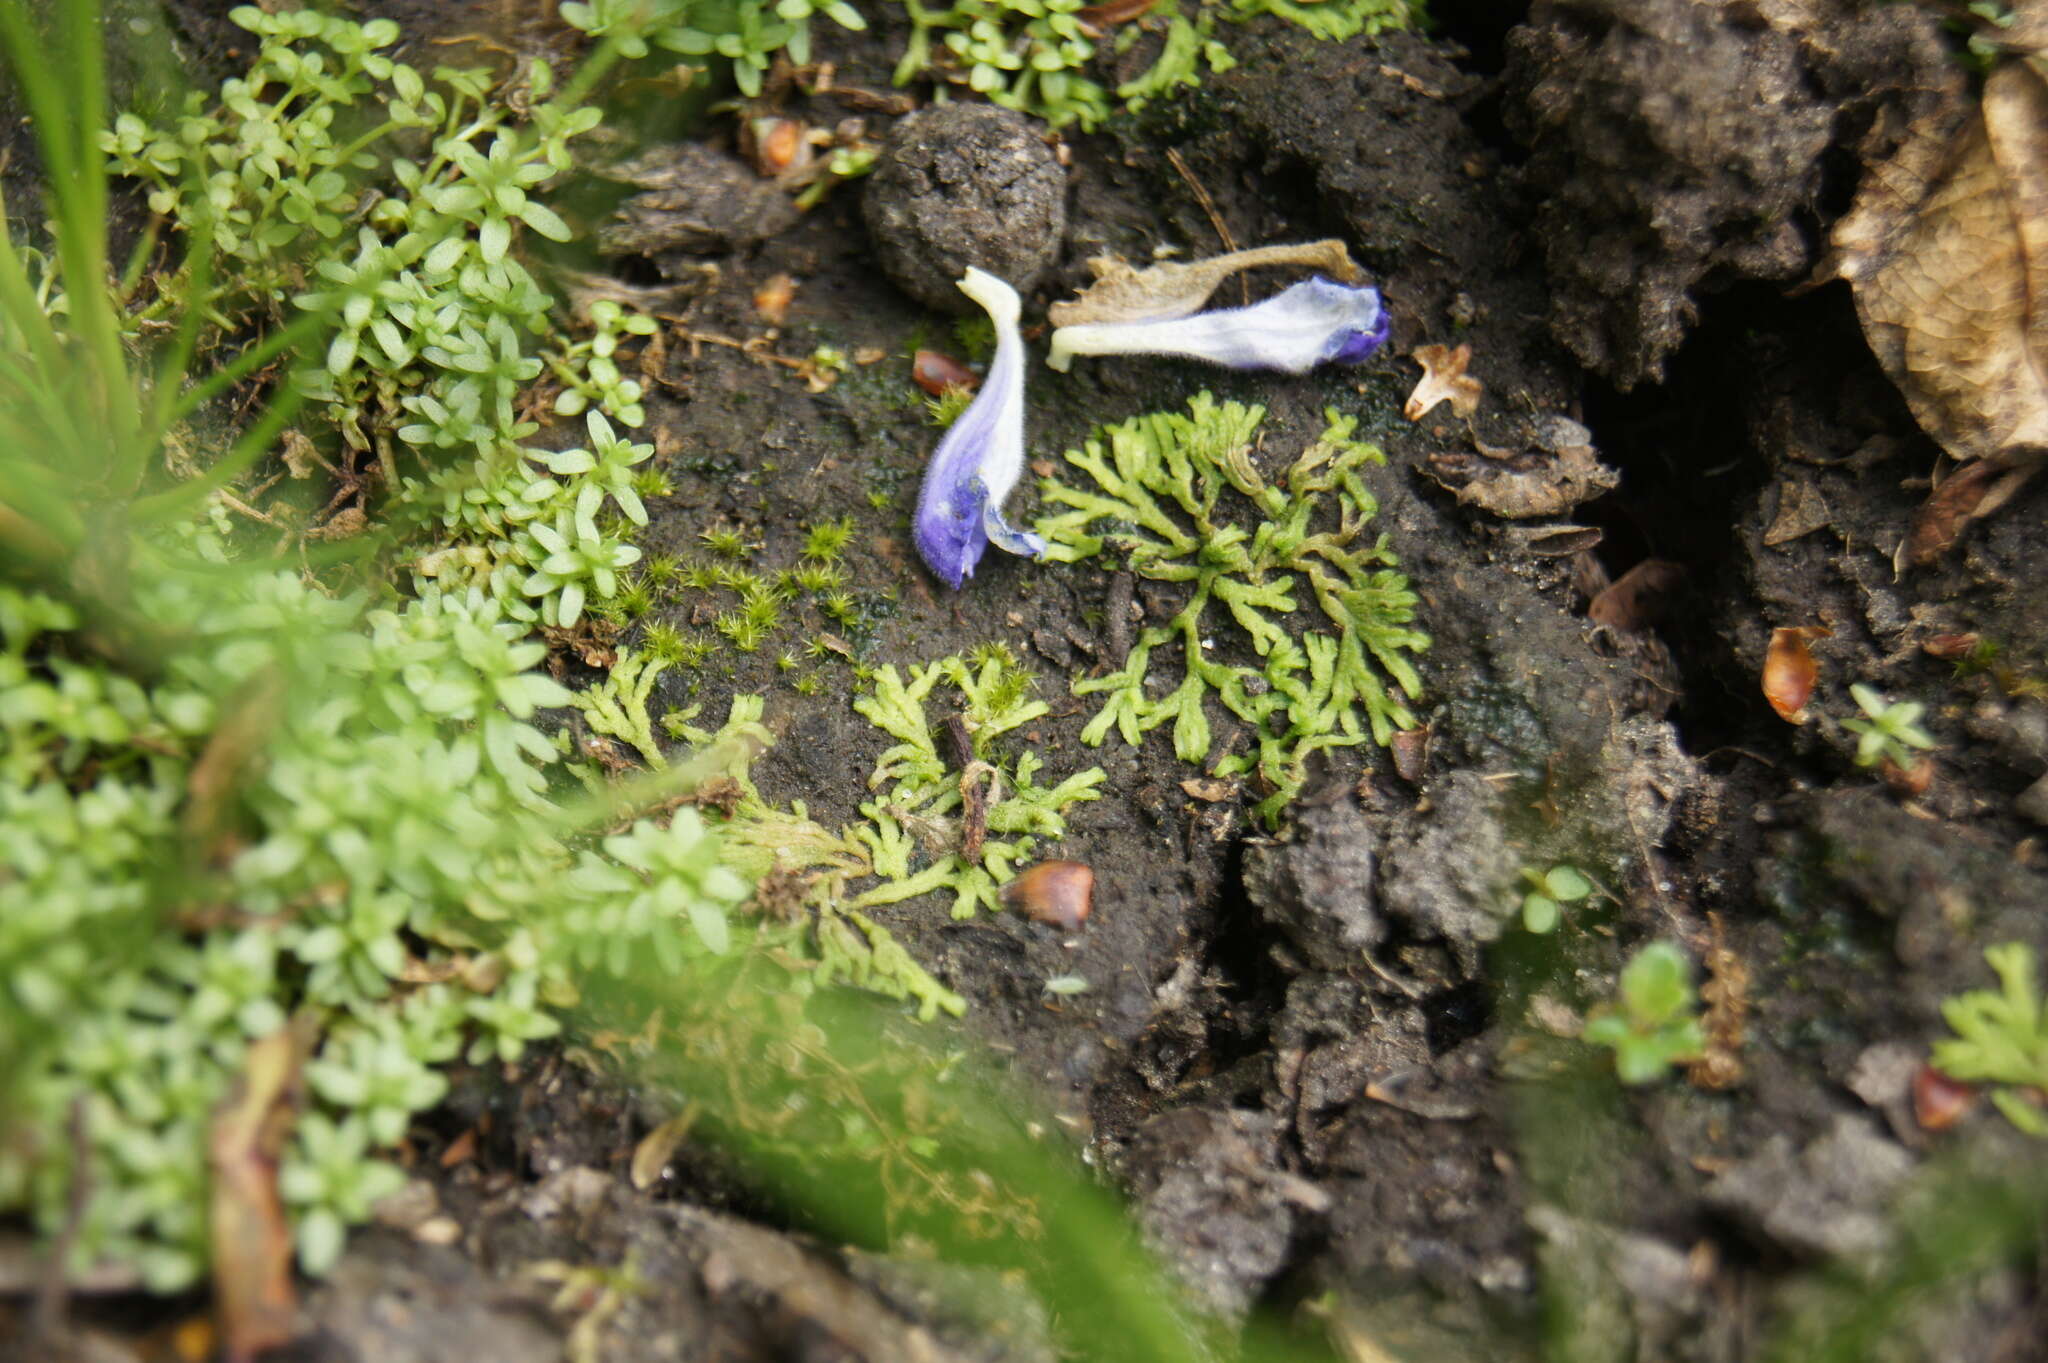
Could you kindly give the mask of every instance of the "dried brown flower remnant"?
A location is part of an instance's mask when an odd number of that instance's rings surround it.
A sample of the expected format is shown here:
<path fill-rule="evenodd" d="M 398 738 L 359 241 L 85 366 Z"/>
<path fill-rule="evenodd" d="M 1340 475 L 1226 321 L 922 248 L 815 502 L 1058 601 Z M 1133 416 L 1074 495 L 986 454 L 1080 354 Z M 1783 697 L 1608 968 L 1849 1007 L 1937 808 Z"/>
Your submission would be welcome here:
<path fill-rule="evenodd" d="M 1410 355 L 1423 369 L 1423 376 L 1406 401 L 1403 414 L 1411 421 L 1416 421 L 1440 403 L 1448 401 L 1457 417 L 1469 417 L 1475 413 L 1484 390 L 1481 381 L 1467 372 L 1472 355 L 1471 347 L 1464 343 L 1454 349 L 1435 344 L 1418 347 Z"/>
<path fill-rule="evenodd" d="M 1779 627 L 1773 631 L 1762 670 L 1762 689 L 1766 699 L 1779 717 L 1795 725 L 1804 724 L 1808 717 L 1806 707 L 1817 681 L 1818 664 L 1807 644 L 1811 638 L 1831 637 L 1832 632 L 1823 626 Z"/>
<path fill-rule="evenodd" d="M 1167 262 L 1139 269 L 1116 257 L 1095 257 L 1088 262 L 1097 280 L 1074 299 L 1051 304 L 1047 314 L 1054 326 L 1167 320 L 1188 316 L 1200 310 L 1219 285 L 1233 273 L 1261 266 L 1292 265 L 1311 267 L 1342 283 L 1354 283 L 1363 277 L 1342 240 L 1330 239 L 1311 243 L 1258 247 L 1186 263 Z"/>
<path fill-rule="evenodd" d="M 1081 927 L 1092 911 L 1093 870 L 1084 863 L 1051 859 L 1034 865 L 1003 887 L 1001 897 L 1006 906 L 1023 913 L 1034 921 L 1049 924 L 1063 931 L 1074 931 Z"/>
<path fill-rule="evenodd" d="M 1932 118 L 1919 123 L 1889 161 L 1870 167 L 1853 208 L 1834 228 L 1834 271 L 1850 282 L 1867 341 L 1924 429 L 1958 461 L 1987 461 L 1984 471 L 1969 470 L 1940 487 L 1913 529 L 1904 557 L 1922 564 L 1942 554 L 1970 522 L 1992 512 L 2048 455 L 2048 138 L 2048 82 L 2026 61 L 1997 66 L 1986 81 L 1979 109 L 1960 123 Z"/>

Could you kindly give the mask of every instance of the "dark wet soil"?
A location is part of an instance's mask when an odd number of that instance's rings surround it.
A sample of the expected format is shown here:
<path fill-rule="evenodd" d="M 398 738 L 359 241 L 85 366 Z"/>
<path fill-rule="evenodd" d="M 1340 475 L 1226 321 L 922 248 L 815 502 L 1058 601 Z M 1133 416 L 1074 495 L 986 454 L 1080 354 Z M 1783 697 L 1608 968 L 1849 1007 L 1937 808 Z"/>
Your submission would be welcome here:
<path fill-rule="evenodd" d="M 1032 374 L 1030 457 L 1052 461 L 1095 427 L 1209 391 L 1267 406 L 1261 458 L 1287 460 L 1339 406 L 1388 457 L 1366 476 L 1435 642 L 1423 663 L 1427 759 L 1407 781 L 1378 753 L 1333 758 L 1276 837 L 1234 805 L 1192 798 L 1163 731 L 1139 748 L 1084 748 L 1069 680 L 1111 667 L 1112 573 L 992 557 L 958 595 L 921 569 L 908 518 L 934 432 L 908 370 L 915 347 L 957 348 L 950 319 L 921 309 L 881 275 L 850 185 L 753 250 L 720 257 L 653 366 L 649 429 L 676 491 L 655 503 L 647 550 L 697 556 L 704 529 L 736 529 L 768 570 L 796 563 L 807 523 L 852 515 L 853 626 L 805 609 L 759 650 L 663 678 L 658 701 L 720 717 L 733 693 L 763 692 L 777 743 L 755 771 L 769 800 L 803 799 L 828 826 L 851 819 L 885 738 L 849 709 L 850 663 L 802 655 L 805 640 L 829 630 L 864 664 L 923 662 L 999 638 L 1036 669 L 1053 712 L 1025 734 L 1054 777 L 1101 764 L 1107 798 L 1078 808 L 1058 854 L 1096 867 L 1095 915 L 1070 937 L 1007 915 L 955 923 L 935 897 L 876 915 L 971 1007 L 964 1025 L 1063 1114 L 1203 1305 L 1225 1314 L 1337 1292 L 1352 1358 L 1614 1358 L 1751 1359 L 1802 1274 L 1884 1243 L 1895 1192 L 1938 1156 L 1995 1171 L 2039 1157 L 1985 1108 L 1941 1135 L 1916 1124 L 1904 1088 L 1952 993 L 1988 984 L 1981 947 L 2014 939 L 2048 952 L 2048 873 L 2019 797 L 2048 768 L 2048 590 L 2039 485 L 1933 569 L 1901 578 L 1891 560 L 1935 457 L 1864 347 L 1842 285 L 1793 294 L 1880 89 L 1865 49 L 1771 26 L 1742 5 L 1690 6 L 1703 60 L 1736 62 L 1754 87 L 1700 78 L 1700 101 L 1799 91 L 1794 116 L 1725 176 L 1705 145 L 1675 157 L 1649 91 L 1660 24 L 1677 7 L 1537 3 L 1529 13 L 1450 5 L 1455 40 L 1406 35 L 1322 45 L 1270 24 L 1236 34 L 1239 68 L 1092 137 L 1071 137 L 1066 243 L 1025 316 L 1086 280 L 1086 258 L 1343 236 L 1390 300 L 1394 339 L 1364 367 L 1289 380 L 1148 360 Z M 1034 1358 L 1033 1347 L 960 1322 L 901 1265 L 782 1236 L 712 1159 L 677 1201 L 635 1193 L 620 1168 L 647 1125 L 633 1102 L 550 1056 L 514 1079 L 556 1123 L 433 1180 L 462 1234 L 446 1248 L 374 1230 L 311 1300 L 317 1359 L 555 1358 L 570 1320 L 526 1266 L 635 1260 L 656 1284 L 608 1319 L 604 1358 Z M 1747 980 L 1733 1082 L 1618 1091 L 1597 1058 L 1555 1036 L 1604 997 L 1627 950 L 1661 936 Z M 2048 1298 L 2026 1273 L 1991 1269 L 1935 1327 L 1908 1314 L 1891 1357 L 2038 1358 Z M 1852 681 L 1927 702 L 1937 773 L 1925 794 L 1902 801 L 1851 762 Z M 1535 519 L 1507 520 L 1458 498 L 1475 478 L 1554 483 L 1561 430 L 1621 476 L 1615 491 Z M 1773 627 L 1824 623 L 1814 721 L 1795 728 L 1770 713 L 1756 682 Z M 1468 345 L 1487 394 L 1475 418 L 1401 416 L 1422 344 Z M 1645 558 L 1679 564 L 1683 593 L 1660 624 L 1632 631 L 1592 623 L 1589 598 Z M 1601 886 L 1557 937 L 1534 939 L 1511 922 L 1518 873 L 1568 862 Z M 792 368 L 703 337 L 762 338 L 754 291 L 779 273 L 798 284 L 765 353 L 799 361 L 826 345 L 854 362 L 821 393 Z M 1926 645 L 1954 633 L 1998 642 L 2001 664 L 1965 676 Z M 648 618 L 703 633 L 731 595 L 681 593 Z M 1889 50 L 1940 50 L 1930 20 L 1883 8 Z M 1690 137 L 1749 138 L 1751 111 L 1696 109 Z M 887 86 L 880 49 L 843 52 L 841 85 Z M 1677 198 L 1698 210 L 1675 237 L 1644 227 Z M 1071 973 L 1093 988 L 1049 1004 L 1042 981 Z M 1156 621 L 1176 600 L 1141 588 L 1135 602 Z"/>

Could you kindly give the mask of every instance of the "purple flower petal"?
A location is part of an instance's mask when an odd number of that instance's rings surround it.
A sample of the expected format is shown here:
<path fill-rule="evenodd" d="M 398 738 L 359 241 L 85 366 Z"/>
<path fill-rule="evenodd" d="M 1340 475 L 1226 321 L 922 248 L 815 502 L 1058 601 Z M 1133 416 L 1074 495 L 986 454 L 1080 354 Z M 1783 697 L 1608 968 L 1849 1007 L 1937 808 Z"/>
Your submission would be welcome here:
<path fill-rule="evenodd" d="M 971 575 L 990 541 L 1010 553 L 1040 558 L 1047 548 L 1039 536 L 1012 528 L 1003 518 L 1000 506 L 1021 478 L 1024 461 L 1024 356 L 1017 327 L 1021 306 L 1014 289 L 993 275 L 970 267 L 958 286 L 991 314 L 997 337 L 996 351 L 976 400 L 955 420 L 932 455 L 920 494 L 912 535 L 922 557 L 941 580 L 958 590 Z"/>
<path fill-rule="evenodd" d="M 1127 323 L 1098 323 L 1061 327 L 1053 333 L 1048 364 L 1064 372 L 1074 355 L 1147 354 L 1195 359 L 1234 368 L 1272 370 L 1300 374 L 1324 362 L 1355 364 L 1370 356 L 1389 336 L 1390 323 L 1377 288 L 1345 285 L 1317 276 L 1250 307 L 1209 311 L 1183 318 Z"/>

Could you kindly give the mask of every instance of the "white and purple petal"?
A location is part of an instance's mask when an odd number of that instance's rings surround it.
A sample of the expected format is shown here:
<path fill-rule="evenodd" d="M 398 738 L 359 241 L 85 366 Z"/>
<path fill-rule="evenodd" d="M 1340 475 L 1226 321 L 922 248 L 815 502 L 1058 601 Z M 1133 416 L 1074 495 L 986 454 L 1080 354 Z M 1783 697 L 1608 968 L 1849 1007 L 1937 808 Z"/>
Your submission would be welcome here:
<path fill-rule="evenodd" d="M 1040 558 L 1047 547 L 1039 536 L 1009 526 L 1000 507 L 1021 477 L 1024 465 L 1024 353 L 1018 327 L 1021 305 L 1016 292 L 1004 280 L 970 267 L 957 286 L 990 313 L 997 339 L 995 353 L 977 397 L 945 433 L 929 462 L 914 522 L 914 540 L 921 555 L 939 578 L 955 589 L 965 585 L 990 541 L 1010 553 Z"/>
<path fill-rule="evenodd" d="M 1183 318 L 1125 323 L 1091 323 L 1058 328 L 1052 335 L 1048 362 L 1055 370 L 1066 371 L 1074 355 L 1144 354 L 1194 359 L 1234 368 L 1304 373 L 1321 363 L 1358 364 L 1376 351 L 1389 335 L 1389 318 L 1377 288 L 1339 284 L 1318 275 L 1250 307 L 1209 311 Z"/>

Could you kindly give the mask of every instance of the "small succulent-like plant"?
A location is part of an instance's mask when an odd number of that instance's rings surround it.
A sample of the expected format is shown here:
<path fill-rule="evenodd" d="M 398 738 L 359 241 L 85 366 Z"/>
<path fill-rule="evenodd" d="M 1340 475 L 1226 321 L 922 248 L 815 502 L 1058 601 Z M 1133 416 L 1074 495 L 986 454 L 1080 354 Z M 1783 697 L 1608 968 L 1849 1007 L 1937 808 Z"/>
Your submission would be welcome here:
<path fill-rule="evenodd" d="M 1593 885 L 1577 867 L 1561 864 L 1544 871 L 1526 868 L 1520 873 L 1527 888 L 1521 901 L 1521 913 L 1524 927 L 1532 933 L 1545 934 L 1555 931 L 1560 919 L 1562 905 L 1583 900 L 1592 893 Z"/>
<path fill-rule="evenodd" d="M 1617 1075 L 1624 1084 L 1641 1085 L 1661 1079 L 1672 1065 L 1703 1054 L 1706 1038 L 1695 1009 L 1696 995 L 1690 980 L 1690 966 L 1683 952 L 1671 942 L 1657 941 L 1640 949 L 1621 972 L 1618 1001 L 1588 1019 L 1582 1033 L 1584 1041 L 1613 1048 Z"/>
<path fill-rule="evenodd" d="M 2048 1013 L 2036 982 L 2036 958 L 2031 946 L 2010 942 L 1985 948 L 1984 957 L 2001 982 L 1998 990 L 1973 990 L 1944 1001 L 1941 1012 L 1956 1036 L 1935 1043 L 1932 1056 L 1934 1067 L 1955 1080 L 1996 1084 L 1991 1098 L 2013 1125 L 2035 1136 L 2048 1136 L 2048 1113 L 2043 1113 L 2042 1100 L 2048 1097 Z"/>
<path fill-rule="evenodd" d="M 1923 703 L 1910 701 L 1891 702 L 1872 687 L 1859 683 L 1851 686 L 1851 694 L 1865 717 L 1846 720 L 1842 726 L 1859 737 L 1855 761 L 1861 767 L 1876 767 L 1888 760 L 1900 769 L 1909 769 L 1919 762 L 1914 750 L 1930 750 L 1936 746 L 1935 740 L 1917 723 L 1925 710 Z"/>

